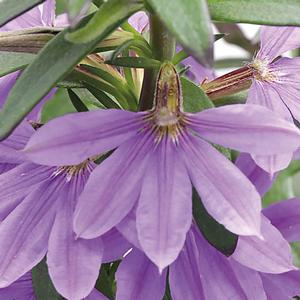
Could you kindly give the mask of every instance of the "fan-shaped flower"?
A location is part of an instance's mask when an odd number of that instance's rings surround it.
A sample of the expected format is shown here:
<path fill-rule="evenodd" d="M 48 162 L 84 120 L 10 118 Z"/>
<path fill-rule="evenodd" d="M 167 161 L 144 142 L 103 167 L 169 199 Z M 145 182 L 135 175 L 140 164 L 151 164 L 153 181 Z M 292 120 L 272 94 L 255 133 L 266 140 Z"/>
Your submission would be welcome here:
<path fill-rule="evenodd" d="M 78 237 L 91 239 L 102 235 L 118 224 L 137 202 L 137 225 L 140 242 L 147 256 L 162 269 L 174 261 L 182 248 L 192 220 L 192 207 L 191 196 L 193 184 L 201 197 L 208 212 L 220 223 L 233 232 L 242 235 L 260 235 L 260 198 L 255 188 L 245 176 L 227 159 L 205 140 L 254 154 L 272 154 L 289 152 L 299 147 L 300 133 L 294 125 L 274 115 L 271 111 L 256 105 L 232 105 L 228 107 L 214 108 L 195 114 L 187 114 L 182 111 L 182 95 L 179 78 L 173 66 L 167 63 L 161 67 L 157 83 L 155 105 L 151 111 L 137 113 L 119 110 L 103 110 L 72 114 L 51 121 L 37 131 L 26 146 L 27 156 L 34 162 L 47 165 L 72 165 L 80 163 L 90 157 L 117 148 L 112 155 L 93 171 L 79 200 L 75 213 L 74 228 Z"/>
<path fill-rule="evenodd" d="M 286 119 L 292 122 L 295 119 L 300 122 L 300 106 L 299 89 L 300 79 L 299 75 L 300 67 L 300 59 L 297 57 L 293 58 L 277 57 L 289 50 L 292 50 L 300 46 L 300 31 L 299 27 L 279 27 L 263 26 L 260 33 L 261 39 L 261 48 L 252 62 L 248 65 L 254 73 L 252 82 L 247 99 L 247 103 L 252 104 L 256 104 L 264 106 L 276 112 Z M 290 162 L 292 157 L 292 152 L 291 154 L 271 156 L 261 155 L 254 157 L 255 161 L 262 167 L 272 174 L 278 170 L 286 168 Z"/>
<path fill-rule="evenodd" d="M 24 160 L 24 153 L 15 150 L 8 152 L 15 144 L 9 140 L 15 135 L 22 129 L 26 122 L 23 122 L 9 139 L 0 144 L 1 158 L 7 156 L 6 160 L 11 159 L 14 163 L 18 161 L 11 170 L 0 176 L 0 219 L 1 223 L 0 230 L 0 287 L 4 288 L 14 282 L 33 267 L 47 254 L 47 260 L 50 276 L 58 292 L 68 299 L 81 299 L 89 295 L 97 279 L 101 263 L 115 260 L 119 258 L 128 250 L 129 246 L 115 229 L 110 230 L 106 235 L 93 240 L 75 239 L 72 226 L 73 213 L 79 196 L 89 176 L 95 165 L 92 161 L 88 160 L 76 166 L 60 167 L 51 167 L 38 165 Z"/>

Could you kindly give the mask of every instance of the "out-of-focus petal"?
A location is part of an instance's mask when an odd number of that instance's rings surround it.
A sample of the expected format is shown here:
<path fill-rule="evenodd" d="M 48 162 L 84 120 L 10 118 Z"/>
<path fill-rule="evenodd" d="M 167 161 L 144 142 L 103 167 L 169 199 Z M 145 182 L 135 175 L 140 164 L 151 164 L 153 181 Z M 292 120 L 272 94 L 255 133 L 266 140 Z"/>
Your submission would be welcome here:
<path fill-rule="evenodd" d="M 39 8 L 41 12 L 41 17 L 43 25 L 46 26 L 53 27 L 54 25 L 55 15 L 56 1 L 54 0 L 46 0 L 44 3 L 39 6 Z"/>
<path fill-rule="evenodd" d="M 202 137 L 212 142 L 243 152 L 259 155 L 271 155 L 283 153 L 291 153 L 299 147 L 300 137 L 300 131 L 295 125 L 279 117 L 279 115 L 270 111 L 270 110 L 258 105 L 252 105 L 232 105 L 209 109 L 193 115 L 189 115 L 190 124 L 191 128 L 197 132 Z"/>
<path fill-rule="evenodd" d="M 294 199 L 285 200 L 276 203 L 269 206 L 263 210 L 263 213 L 279 231 L 280 231 L 284 238 L 290 242 L 300 241 L 300 198 L 292 198 Z"/>
<path fill-rule="evenodd" d="M 127 215 L 134 205 L 138 198 L 147 161 L 149 149 L 152 145 L 153 139 L 146 135 L 141 135 L 131 139 L 122 145 L 107 159 L 96 168 L 91 175 L 80 198 L 76 208 L 74 219 L 74 230 L 79 237 L 88 238 L 88 239 L 97 237 L 107 232 L 115 226 Z"/>
<path fill-rule="evenodd" d="M 139 199 L 136 216 L 137 216 L 137 229 L 140 243 L 145 253 L 161 270 L 173 262 L 176 258 L 184 245 L 186 234 L 191 225 L 192 217 L 192 189 L 189 177 L 184 164 L 179 156 L 175 145 L 170 138 L 163 139 L 149 158 L 148 168 L 145 174 Z"/>
<path fill-rule="evenodd" d="M 241 153 L 238 157 L 235 163 L 238 168 L 244 173 L 253 184 L 256 188 L 257 190 L 260 194 L 262 196 L 270 189 L 274 181 L 275 177 L 270 176 L 270 174 L 265 171 L 258 166 L 257 165 L 253 160 L 249 154 L 245 153 Z"/>
<path fill-rule="evenodd" d="M 165 290 L 166 271 L 163 271 L 161 275 L 160 275 L 156 266 L 140 251 L 134 248 L 131 253 L 129 253 L 121 263 L 116 273 L 117 289 L 116 300 L 131 300 L 135 299 L 152 300 L 162 300 Z"/>
<path fill-rule="evenodd" d="M 258 58 L 263 59 L 267 59 L 271 61 L 281 54 L 287 51 L 300 47 L 300 27 L 290 27 L 268 26 L 262 26 L 260 34 L 261 42 L 261 47 L 257 55 Z"/>
<path fill-rule="evenodd" d="M 4 104 L 10 91 L 14 85 L 20 73 L 21 72 L 17 71 L 0 78 L 0 109 Z"/>
<path fill-rule="evenodd" d="M 148 30 L 149 30 L 149 19 L 146 13 L 142 11 L 140 11 L 131 16 L 128 20 L 129 24 L 135 28 L 138 32 L 143 33 Z"/>
<path fill-rule="evenodd" d="M 137 134 L 137 132 L 142 126 L 141 121 L 142 115 L 137 113 L 119 110 L 99 110 L 87 112 L 74 113 L 55 119 L 51 121 L 39 129 L 31 138 L 25 149 L 28 157 L 33 161 L 37 163 L 49 165 L 71 165 L 78 164 L 90 157 L 113 149 L 121 144 L 131 137 Z"/>
<path fill-rule="evenodd" d="M 196 137 L 186 136 L 186 140 L 180 140 L 183 150 L 182 155 L 184 156 L 186 164 L 191 180 L 202 200 L 205 207 L 211 216 L 212 216 L 229 230 L 237 234 L 244 235 L 260 235 L 260 220 L 261 200 L 259 195 L 255 188 L 242 172 L 219 152 L 206 142 Z"/>
<path fill-rule="evenodd" d="M 287 241 L 282 236 L 278 230 L 274 227 L 266 217 L 262 216 L 261 231 L 264 239 L 260 239 L 256 237 L 250 237 L 240 236 L 235 251 L 231 257 L 240 263 L 248 267 L 261 272 L 269 273 L 273 273 L 275 274 L 289 271 L 296 268 L 293 266 L 291 249 Z"/>

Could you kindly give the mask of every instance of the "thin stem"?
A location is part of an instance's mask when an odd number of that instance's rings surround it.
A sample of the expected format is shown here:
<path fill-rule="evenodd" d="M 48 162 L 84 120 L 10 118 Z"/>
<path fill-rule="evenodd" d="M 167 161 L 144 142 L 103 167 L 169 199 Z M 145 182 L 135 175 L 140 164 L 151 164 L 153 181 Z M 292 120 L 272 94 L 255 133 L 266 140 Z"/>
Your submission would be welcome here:
<path fill-rule="evenodd" d="M 153 58 L 162 62 L 172 60 L 173 56 L 174 56 L 176 43 L 174 38 L 169 32 L 164 25 L 155 14 L 150 14 L 150 43 L 153 55 Z M 149 69 L 144 71 L 144 77 L 141 94 L 139 105 L 139 110 L 142 111 L 147 110 L 152 108 L 154 99 L 155 88 L 155 84 L 158 72 L 158 69 Z"/>

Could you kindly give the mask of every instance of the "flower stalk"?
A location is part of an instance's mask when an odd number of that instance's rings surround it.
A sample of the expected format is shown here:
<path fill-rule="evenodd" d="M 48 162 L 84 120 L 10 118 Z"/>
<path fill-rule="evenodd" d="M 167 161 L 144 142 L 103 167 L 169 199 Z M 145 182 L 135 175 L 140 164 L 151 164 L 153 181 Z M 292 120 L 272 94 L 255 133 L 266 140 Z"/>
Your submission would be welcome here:
<path fill-rule="evenodd" d="M 150 43 L 153 55 L 153 58 L 158 60 L 162 62 L 171 60 L 174 56 L 176 43 L 174 38 L 169 32 L 163 23 L 159 19 L 155 14 L 151 14 L 149 18 L 150 20 Z M 139 110 L 142 111 L 147 110 L 152 108 L 154 99 L 155 83 L 159 69 L 146 69 L 144 73 L 144 77 L 140 99 L 139 106 Z"/>

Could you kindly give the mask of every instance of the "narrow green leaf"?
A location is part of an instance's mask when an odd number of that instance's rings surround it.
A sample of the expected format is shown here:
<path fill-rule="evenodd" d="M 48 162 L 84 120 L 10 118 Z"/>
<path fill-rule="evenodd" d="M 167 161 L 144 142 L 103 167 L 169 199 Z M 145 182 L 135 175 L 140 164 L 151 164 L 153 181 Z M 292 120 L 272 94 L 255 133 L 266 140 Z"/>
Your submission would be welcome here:
<path fill-rule="evenodd" d="M 103 294 L 111 300 L 115 299 L 114 298 L 114 291 L 113 287 L 114 281 L 114 273 L 112 278 L 110 271 L 110 264 L 108 263 L 101 265 L 100 273 L 96 283 L 96 286 L 97 290 L 101 291 Z"/>
<path fill-rule="evenodd" d="M 0 26 L 2 26 L 19 15 L 27 11 L 33 7 L 43 2 L 43 0 L 21 0 L 23 1 L 17 0 L 4 0 L 0 1 Z"/>
<path fill-rule="evenodd" d="M 97 44 L 119 26 L 120 22 L 128 17 L 133 11 L 129 8 L 126 10 L 122 10 L 123 15 L 118 11 L 112 11 L 110 7 L 103 5 L 99 11 L 103 16 L 105 20 L 101 23 L 103 27 L 98 33 L 97 39 L 85 44 L 75 44 L 65 39 L 68 29 L 63 31 L 53 38 L 37 56 L 31 65 L 26 68 L 9 95 L 8 99 L 3 109 L 0 113 L 0 139 L 4 139 L 22 120 L 32 109 L 51 89 L 58 82 L 64 78 L 70 71 L 77 64 L 91 51 L 95 48 Z M 107 19 L 108 13 L 110 17 Z"/>
<path fill-rule="evenodd" d="M 185 49 L 199 59 L 203 64 L 207 65 L 212 63 L 212 46 L 213 38 L 207 5 L 205 0 L 190 1 L 174 0 L 148 0 L 148 2 L 153 9 L 171 32 L 173 33 L 176 38 Z"/>
<path fill-rule="evenodd" d="M 68 34 L 67 39 L 75 43 L 87 43 L 97 39 L 99 35 L 102 35 L 104 31 L 111 30 L 109 22 L 110 23 L 115 24 L 116 22 L 119 26 L 127 18 L 135 12 L 142 8 L 142 4 L 136 4 L 136 0 L 110 0 L 103 3 L 95 14 L 85 27 L 81 28 L 74 32 Z M 114 25 L 113 29 L 116 27 Z"/>
<path fill-rule="evenodd" d="M 125 99 L 122 102 L 123 107 L 128 108 L 132 110 L 136 110 L 137 104 L 138 99 L 125 80 L 121 80 L 108 72 L 99 68 L 94 67 L 87 65 L 80 66 L 92 74 L 97 76 L 110 84 L 112 88 L 114 88 L 121 94 L 121 98 L 118 98 L 118 101 L 121 101 L 121 99 Z"/>
<path fill-rule="evenodd" d="M 56 292 L 56 291 L 49 276 L 48 270 L 45 259 L 43 259 L 39 264 L 32 269 L 32 278 L 33 284 L 36 300 L 44 300 L 48 299 L 55 300 L 63 300 L 64 298 Z"/>
<path fill-rule="evenodd" d="M 225 255 L 230 256 L 234 251 L 236 247 L 238 239 L 238 236 L 234 234 L 227 230 L 224 226 L 220 224 L 208 214 L 196 190 L 193 187 L 193 216 L 196 223 L 199 229 L 208 242 L 214 247 Z"/>
<path fill-rule="evenodd" d="M 203 110 L 206 109 L 214 107 L 213 103 L 211 101 L 202 89 L 189 80 L 183 77 L 181 77 L 181 81 L 183 93 L 183 103 L 184 111 L 189 112 L 198 112 Z"/>
<path fill-rule="evenodd" d="M 88 109 L 78 96 L 77 94 L 70 89 L 68 89 L 68 94 L 73 105 L 78 112 L 81 112 L 88 111 Z"/>
<path fill-rule="evenodd" d="M 150 68 L 159 68 L 161 64 L 161 62 L 157 60 L 152 59 L 143 57 L 118 57 L 113 60 L 109 60 L 104 62 L 111 65 L 122 66 L 122 67 L 137 68 L 142 68 L 146 69 Z"/>
<path fill-rule="evenodd" d="M 23 69 L 34 60 L 35 56 L 34 54 L 24 53 L 6 52 L 2 52 L 1 50 L 0 55 L 0 77 L 6 75 L 15 71 Z"/>
<path fill-rule="evenodd" d="M 120 106 L 104 92 L 102 90 L 98 89 L 93 86 L 88 84 L 89 83 L 85 83 L 86 86 L 90 93 L 95 96 L 97 100 L 107 108 L 113 108 L 120 109 Z"/>
<path fill-rule="evenodd" d="M 208 0 L 208 6 L 212 19 L 216 21 L 226 22 L 247 23 L 259 24 L 276 25 L 300 25 L 300 0 L 226 0 Z"/>

